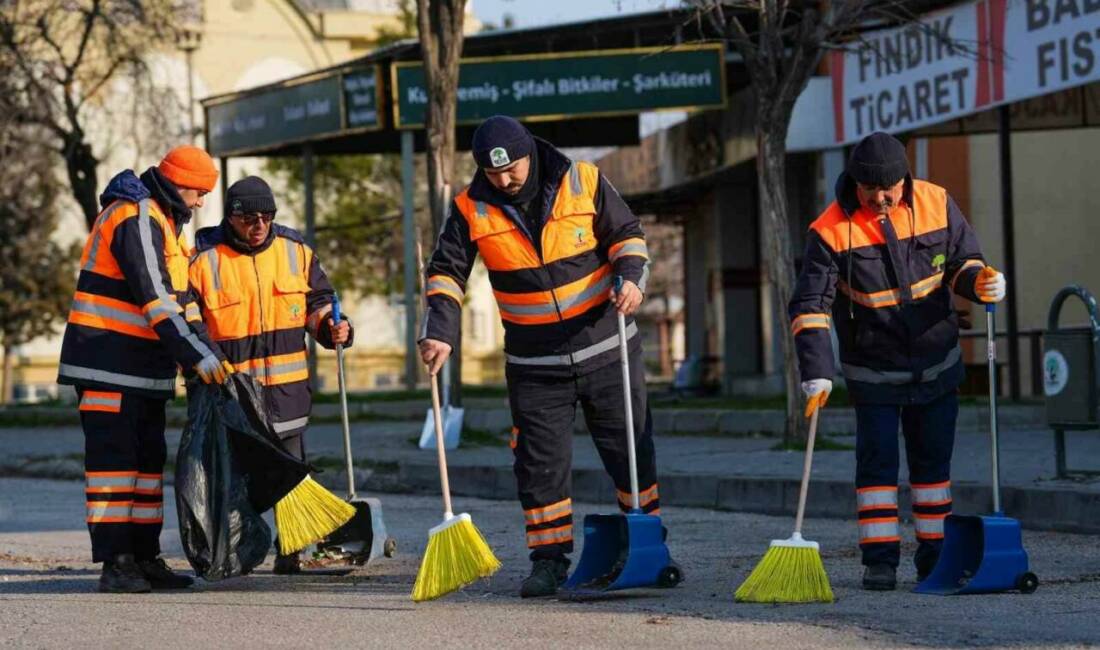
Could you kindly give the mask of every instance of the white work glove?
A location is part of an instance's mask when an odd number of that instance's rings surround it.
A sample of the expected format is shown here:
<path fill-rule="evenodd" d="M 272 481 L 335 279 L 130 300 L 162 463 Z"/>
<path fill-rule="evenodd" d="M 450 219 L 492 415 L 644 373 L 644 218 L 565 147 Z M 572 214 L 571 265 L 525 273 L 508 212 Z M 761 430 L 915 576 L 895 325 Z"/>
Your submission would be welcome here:
<path fill-rule="evenodd" d="M 831 380 L 821 378 L 801 382 L 802 391 L 807 401 L 804 414 L 806 418 L 810 418 L 817 409 L 824 407 L 831 392 L 833 385 Z"/>
<path fill-rule="evenodd" d="M 1004 275 L 991 266 L 985 266 L 978 274 L 975 280 L 975 292 L 979 299 L 984 303 L 996 303 L 1002 301 L 1006 294 L 1006 281 Z"/>
<path fill-rule="evenodd" d="M 224 384 L 229 375 L 236 371 L 231 364 L 219 360 L 213 356 L 206 356 L 196 364 L 193 368 L 203 383 L 208 384 Z"/>

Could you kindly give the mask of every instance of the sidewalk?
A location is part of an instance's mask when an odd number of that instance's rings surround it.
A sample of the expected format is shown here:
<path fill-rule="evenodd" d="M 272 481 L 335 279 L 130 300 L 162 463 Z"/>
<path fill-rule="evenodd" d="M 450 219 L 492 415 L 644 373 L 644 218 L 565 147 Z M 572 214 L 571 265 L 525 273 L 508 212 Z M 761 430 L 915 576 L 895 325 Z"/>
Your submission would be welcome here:
<path fill-rule="evenodd" d="M 656 437 L 661 498 L 664 507 L 690 506 L 773 514 L 793 513 L 802 465 L 802 452 L 776 451 L 777 437 L 717 435 L 660 435 Z M 1053 435 L 1049 430 L 1032 427 L 1005 429 L 1001 438 L 1002 499 L 1005 511 L 1031 528 L 1090 533 L 1100 533 L 1100 481 L 1054 481 Z M 434 451 L 421 451 L 415 445 L 423 421 L 407 420 L 387 422 L 355 422 L 352 426 L 358 483 L 366 490 L 435 491 L 439 486 Z M 0 474 L 82 479 L 83 435 L 77 426 L 44 428 L 0 428 Z M 454 494 L 515 501 L 512 455 L 504 435 L 491 434 L 480 433 L 475 439 L 490 442 L 479 446 L 465 446 L 448 453 Z M 849 449 L 816 452 L 808 509 L 810 516 L 851 518 L 854 507 L 854 436 L 833 433 L 823 427 L 827 441 Z M 953 465 L 953 493 L 957 512 L 982 513 L 991 509 L 989 434 L 974 430 L 958 433 Z M 611 505 L 615 494 L 588 436 L 574 436 L 574 499 Z M 343 446 L 339 424 L 324 423 L 313 426 L 307 436 L 309 458 L 326 470 L 318 478 L 334 489 L 343 490 Z M 1072 467 L 1100 469 L 1100 436 L 1092 432 L 1067 432 L 1068 456 Z M 909 499 L 903 458 L 900 495 L 903 512 L 908 512 Z M 170 463 L 174 460 L 180 429 L 172 428 L 168 434 Z M 718 417 L 745 425 L 742 412 L 729 412 Z M 472 428 L 479 417 L 475 411 L 467 421 Z"/>

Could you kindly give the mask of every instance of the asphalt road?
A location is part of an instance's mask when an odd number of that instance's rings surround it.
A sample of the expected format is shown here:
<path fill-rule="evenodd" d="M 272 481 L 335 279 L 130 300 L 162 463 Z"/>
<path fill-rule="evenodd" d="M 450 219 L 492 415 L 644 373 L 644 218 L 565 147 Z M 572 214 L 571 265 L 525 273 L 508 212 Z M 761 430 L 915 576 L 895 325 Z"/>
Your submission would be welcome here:
<path fill-rule="evenodd" d="M 809 520 L 805 534 L 819 541 L 838 601 L 832 605 L 776 606 L 734 604 L 731 593 L 764 553 L 769 539 L 789 535 L 789 519 L 692 509 L 670 509 L 664 513 L 672 554 L 684 568 L 687 580 L 677 589 L 622 592 L 595 599 L 523 601 L 516 594 L 528 567 L 518 505 L 458 498 L 455 508 L 470 512 L 505 566 L 497 576 L 439 601 L 414 605 L 408 597 L 428 531 L 441 517 L 437 498 L 383 494 L 387 523 L 400 545 L 398 556 L 343 576 L 274 577 L 268 563 L 251 576 L 214 583 L 200 583 L 194 590 L 129 596 L 95 593 L 98 567 L 88 561 L 88 540 L 82 523 L 83 495 L 80 483 L 22 479 L 0 479 L 0 645 L 31 647 L 204 647 L 208 646 L 419 647 L 749 647 L 756 648 L 961 646 L 1074 647 L 1100 643 L 1100 555 L 1095 537 L 1025 531 L 1025 542 L 1043 586 L 1033 595 L 1013 594 L 942 598 L 911 594 L 914 575 L 907 561 L 902 570 L 903 590 L 886 594 L 860 591 L 854 525 L 841 520 Z M 172 522 L 162 536 L 167 556 L 176 568 L 186 568 Z M 607 509 L 580 504 L 578 515 Z M 165 518 L 174 523 L 174 509 Z"/>

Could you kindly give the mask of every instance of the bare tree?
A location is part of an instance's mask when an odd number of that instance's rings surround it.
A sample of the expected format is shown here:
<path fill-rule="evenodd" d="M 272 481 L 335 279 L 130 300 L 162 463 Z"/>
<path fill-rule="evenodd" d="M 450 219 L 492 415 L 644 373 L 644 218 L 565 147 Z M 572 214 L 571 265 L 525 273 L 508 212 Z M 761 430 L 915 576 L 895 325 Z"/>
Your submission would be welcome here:
<path fill-rule="evenodd" d="M 427 140 L 427 168 L 430 209 L 434 235 L 440 232 L 454 182 L 455 132 L 457 112 L 457 95 L 459 64 L 464 38 L 463 30 L 466 0 L 417 0 L 419 37 L 427 87 L 428 105 L 426 122 Z M 453 350 L 451 358 L 452 400 L 457 405 L 461 402 L 461 343 Z"/>
<path fill-rule="evenodd" d="M 830 2 L 790 2 L 786 0 L 687 0 L 697 11 L 698 17 L 707 21 L 742 56 L 755 94 L 756 108 L 755 133 L 757 144 L 756 160 L 764 262 L 774 296 L 777 322 L 786 322 L 786 308 L 791 296 L 794 279 L 794 268 L 785 174 L 786 138 L 795 102 L 806 86 L 826 51 L 843 47 L 855 37 L 859 27 L 865 24 L 890 25 L 911 21 L 916 17 L 902 0 L 834 0 Z M 796 355 L 791 337 L 781 336 L 786 392 L 786 436 L 791 439 L 803 431 Z"/>
<path fill-rule="evenodd" d="M 175 101 L 175 94 L 158 87 L 147 65 L 148 56 L 175 45 L 178 1 L 166 0 L 10 0 L 0 10 L 0 60 L 11 90 L 0 98 L 0 111 L 13 116 L 22 124 L 43 127 L 37 131 L 63 161 L 71 193 L 80 206 L 89 229 L 98 211 L 97 196 L 99 189 L 97 166 L 101 159 L 94 149 L 95 137 L 111 125 L 127 124 L 127 132 L 136 138 L 149 131 L 138 128 L 151 113 L 161 118 L 165 100 Z M 41 145 L 41 140 L 27 144 Z M 165 122 L 156 125 L 163 130 Z"/>

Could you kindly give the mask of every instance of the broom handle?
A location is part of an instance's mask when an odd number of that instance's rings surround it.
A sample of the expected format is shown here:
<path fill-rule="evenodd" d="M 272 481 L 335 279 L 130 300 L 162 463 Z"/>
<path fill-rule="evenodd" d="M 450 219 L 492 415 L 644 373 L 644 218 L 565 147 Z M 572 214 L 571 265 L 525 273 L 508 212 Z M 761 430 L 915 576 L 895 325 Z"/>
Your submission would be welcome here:
<path fill-rule="evenodd" d="M 997 412 L 996 355 L 995 330 L 995 303 L 990 303 L 986 305 L 987 327 L 987 353 L 989 380 L 991 442 L 992 478 L 993 508 L 995 513 L 1001 513 L 999 463 L 999 438 Z"/>
<path fill-rule="evenodd" d="M 623 387 L 627 444 L 631 490 L 632 511 L 640 511 L 640 502 L 635 443 L 635 435 L 633 418 L 632 401 L 625 318 L 624 314 L 616 309 L 617 316 Z M 615 276 L 615 292 L 617 296 L 621 291 L 623 284 L 623 276 Z"/>
<path fill-rule="evenodd" d="M 344 447 L 348 485 L 348 500 L 355 500 L 356 496 L 352 452 L 351 448 L 349 418 L 348 414 L 343 344 L 334 344 L 338 365 L 338 381 L 344 442 Z M 341 318 L 340 300 L 335 295 L 332 306 L 332 316 L 334 324 L 339 325 Z"/>
<path fill-rule="evenodd" d="M 814 411 L 811 417 L 807 441 L 807 447 L 804 459 L 804 464 L 794 531 L 795 535 L 800 535 L 804 516 L 809 484 L 818 420 L 819 415 L 821 408 L 817 407 Z"/>
<path fill-rule="evenodd" d="M 440 401 L 440 397 L 438 385 L 437 376 L 433 374 L 430 378 L 431 382 L 431 390 L 434 424 L 442 493 L 445 511 L 445 519 L 450 519 L 453 515 L 446 458 Z"/>

